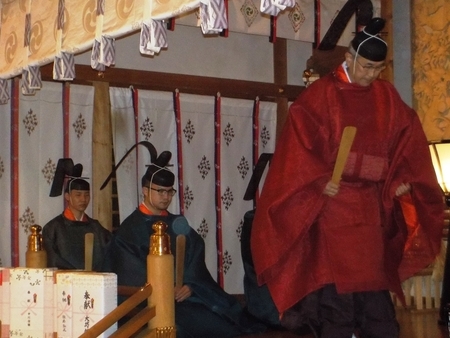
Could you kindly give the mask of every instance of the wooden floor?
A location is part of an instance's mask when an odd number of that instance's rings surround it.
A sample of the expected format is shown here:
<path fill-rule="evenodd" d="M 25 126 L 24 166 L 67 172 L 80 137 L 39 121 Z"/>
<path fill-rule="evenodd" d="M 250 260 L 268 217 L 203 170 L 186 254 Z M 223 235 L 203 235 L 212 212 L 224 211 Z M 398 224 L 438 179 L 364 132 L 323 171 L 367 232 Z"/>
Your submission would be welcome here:
<path fill-rule="evenodd" d="M 433 310 L 415 311 L 405 310 L 401 308 L 397 308 L 397 316 L 400 326 L 400 338 L 446 338 L 450 337 L 447 327 L 438 324 L 438 310 Z M 288 332 L 267 332 L 261 334 L 247 335 L 243 337 L 248 338 L 313 338 L 313 335 L 305 335 L 301 336 Z"/>

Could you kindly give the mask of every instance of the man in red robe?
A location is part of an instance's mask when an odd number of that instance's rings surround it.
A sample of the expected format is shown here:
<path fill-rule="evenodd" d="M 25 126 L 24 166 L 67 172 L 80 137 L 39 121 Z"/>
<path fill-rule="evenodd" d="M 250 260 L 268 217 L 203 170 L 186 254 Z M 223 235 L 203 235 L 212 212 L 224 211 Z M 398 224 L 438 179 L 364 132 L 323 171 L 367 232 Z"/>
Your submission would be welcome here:
<path fill-rule="evenodd" d="M 374 18 L 352 41 L 343 63 L 334 71 L 311 84 L 291 106 L 287 122 L 278 142 L 256 211 L 252 229 L 251 248 L 259 284 L 267 284 L 278 311 L 287 322 L 292 321 L 292 310 L 297 310 L 295 325 L 307 324 L 322 338 L 350 338 L 354 332 L 360 330 L 362 337 L 398 338 L 398 325 L 389 291 L 394 292 L 403 299 L 401 282 L 432 263 L 439 252 L 443 225 L 443 196 L 436 179 L 423 129 L 416 113 L 402 101 L 398 93 L 390 83 L 377 77 L 385 67 L 387 45 L 378 35 L 384 25 L 384 19 Z M 339 184 L 330 182 L 343 131 L 346 126 L 355 126 L 357 131 Z"/>

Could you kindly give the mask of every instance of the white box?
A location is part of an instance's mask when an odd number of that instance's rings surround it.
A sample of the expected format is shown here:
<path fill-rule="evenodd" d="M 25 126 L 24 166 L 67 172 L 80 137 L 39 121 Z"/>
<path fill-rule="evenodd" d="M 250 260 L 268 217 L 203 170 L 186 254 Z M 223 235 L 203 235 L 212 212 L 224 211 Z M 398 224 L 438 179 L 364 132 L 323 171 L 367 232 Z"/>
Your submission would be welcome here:
<path fill-rule="evenodd" d="M 86 272 L 82 273 L 75 273 L 72 277 L 72 287 L 73 315 L 72 330 L 73 337 L 78 337 L 117 307 L 117 275 L 113 273 L 105 273 Z M 108 337 L 117 330 L 117 323 L 116 323 L 98 337 Z"/>
<path fill-rule="evenodd" d="M 10 277 L 8 268 L 0 268 L 0 309 L 1 331 L 1 338 L 9 338 L 9 331 L 10 317 L 9 313 L 10 309 L 10 301 L 9 297 L 10 291 Z"/>
<path fill-rule="evenodd" d="M 23 268 L 10 268 L 10 337 L 44 338 L 53 336 L 54 324 L 54 290 L 53 285 L 54 281 L 53 276 L 55 269 L 51 268 L 45 269 Z"/>
<path fill-rule="evenodd" d="M 54 287 L 55 295 L 55 309 L 54 330 L 57 334 L 57 338 L 72 338 L 72 332 L 73 306 L 72 277 L 74 276 L 74 272 L 69 272 L 62 270 L 55 272 L 55 283 Z"/>

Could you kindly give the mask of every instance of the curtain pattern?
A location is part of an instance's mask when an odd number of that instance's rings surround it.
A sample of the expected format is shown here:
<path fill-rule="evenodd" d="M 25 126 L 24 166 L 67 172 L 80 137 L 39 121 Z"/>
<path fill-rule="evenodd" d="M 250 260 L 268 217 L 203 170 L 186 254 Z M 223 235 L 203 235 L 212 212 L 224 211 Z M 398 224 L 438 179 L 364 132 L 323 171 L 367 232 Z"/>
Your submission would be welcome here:
<path fill-rule="evenodd" d="M 130 148 L 136 143 L 136 128 L 132 89 L 128 88 L 120 88 L 110 87 L 110 97 L 111 105 L 112 123 L 115 165 L 117 165 Z M 138 156 L 137 156 L 139 149 L 128 155 L 116 172 L 116 182 L 119 195 L 118 201 L 119 203 L 119 214 L 121 223 L 137 207 L 140 197 L 140 182 L 138 178 L 136 165 Z M 144 161 L 149 162 L 149 154 L 144 154 Z M 127 198 L 122 198 L 122 196 L 127 196 Z"/>
<path fill-rule="evenodd" d="M 114 38 L 139 30 L 144 18 L 151 18 L 155 20 L 162 20 L 172 17 L 177 13 L 188 11 L 199 6 L 199 0 L 152 1 L 136 0 L 132 1 L 114 0 L 105 2 L 98 0 L 57 1 L 37 0 L 4 2 L 1 7 L 1 21 L 0 44 L 4 52 L 0 53 L 0 78 L 9 78 L 20 74 L 24 68 L 30 65 L 39 65 L 51 63 L 55 56 L 61 57 L 59 52 L 80 53 L 89 49 L 93 46 L 95 39 L 103 35 Z"/>
<path fill-rule="evenodd" d="M 215 156 L 214 158 L 215 141 L 214 125 L 215 121 L 214 110 L 215 105 L 214 97 L 202 96 L 180 93 L 180 112 L 179 117 L 181 129 L 181 134 L 183 177 L 184 214 L 192 227 L 200 234 L 205 241 L 206 252 L 205 259 L 206 264 L 213 277 L 217 278 L 217 259 L 215 191 L 216 178 L 214 172 Z"/>
<path fill-rule="evenodd" d="M 90 86 L 72 85 L 70 87 L 69 112 L 69 129 L 67 132 L 69 133 L 68 156 L 73 159 L 74 163 L 81 163 L 83 166 L 83 171 L 82 176 L 87 177 L 87 181 L 92 185 L 92 179 L 93 175 L 92 168 L 92 132 L 93 118 L 94 88 Z M 91 202 L 86 210 L 87 214 L 92 217 L 92 204 Z"/>
<path fill-rule="evenodd" d="M 243 270 L 240 253 L 240 232 L 245 212 L 253 208 L 253 203 L 242 199 L 249 181 L 254 163 L 254 144 L 258 144 L 259 152 L 271 152 L 275 141 L 276 119 L 276 103 L 257 101 L 259 112 L 255 123 L 254 117 L 255 105 L 254 101 L 222 98 L 217 103 L 214 97 L 180 94 L 178 98 L 178 113 L 174 111 L 174 94 L 167 92 L 139 91 L 128 89 L 111 88 L 110 93 L 116 163 L 138 141 L 146 140 L 152 142 L 160 154 L 164 149 L 172 152 L 172 168 L 177 178 L 182 177 L 179 193 L 184 206 L 180 208 L 180 198 L 175 198 L 170 208 L 171 212 L 178 213 L 182 210 L 193 228 L 206 240 L 206 263 L 212 274 L 229 293 L 242 293 Z M 47 83 L 32 97 L 17 93 L 18 118 L 12 122 L 12 104 L 0 105 L 0 130 L 3 136 L 0 151 L 0 186 L 3 192 L 0 259 L 3 266 L 24 266 L 29 227 L 34 224 L 44 225 L 64 209 L 63 196 L 51 198 L 49 194 L 58 159 L 66 155 L 83 166 L 83 176 L 90 178 L 92 174 L 92 146 L 93 87 L 72 85 L 69 92 L 60 83 Z M 141 199 L 140 180 L 150 162 L 149 154 L 145 147 L 138 147 L 136 152 L 132 152 L 116 173 L 121 216 L 122 220 L 136 208 Z M 17 143 L 18 166 L 15 173 L 9 171 L 12 166 L 10 153 L 13 143 Z M 18 200 L 16 206 L 11 192 L 15 185 L 18 189 Z M 13 210 L 17 210 L 17 222 L 11 222 Z M 18 130 L 18 143 L 13 140 L 13 130 Z M 216 211 L 219 207 L 223 211 L 219 220 Z M 178 149 L 182 155 L 178 166 Z M 69 101 L 63 103 L 63 97 Z"/>
<path fill-rule="evenodd" d="M 26 66 L 26 50 L 24 46 L 25 22 L 26 12 L 27 14 L 26 8 L 22 2 L 18 1 L 11 2 L 2 4 L 1 13 L 1 19 L 0 44 L 2 52 L 0 54 L 0 78 L 8 78 L 21 73 L 21 69 Z"/>
<path fill-rule="evenodd" d="M 0 228 L 0 262 L 2 266 L 25 266 L 25 255 L 30 226 L 36 224 L 43 226 L 51 219 L 63 211 L 64 205 L 63 196 L 53 198 L 49 197 L 50 190 L 58 159 L 64 156 L 65 133 L 69 135 L 68 156 L 72 157 L 75 163 L 83 163 L 84 169 L 83 174 L 91 175 L 91 153 L 93 101 L 93 88 L 88 86 L 72 86 L 70 100 L 67 104 L 70 110 L 68 128 L 64 128 L 63 95 L 63 84 L 46 82 L 44 87 L 33 96 L 27 96 L 19 93 L 18 82 L 11 89 L 12 104 L 0 105 L 1 132 L 0 173 L 0 187 L 2 191 L 2 224 Z"/>
<path fill-rule="evenodd" d="M 243 274 L 242 260 L 240 254 L 240 236 L 245 212 L 252 209 L 253 205 L 251 201 L 244 201 L 243 197 L 252 173 L 253 155 L 253 132 L 253 101 L 222 98 L 221 103 L 221 111 L 220 146 L 220 166 L 221 170 L 220 191 L 220 199 L 217 204 L 221 211 L 220 227 L 222 243 L 218 243 L 221 249 L 222 259 L 222 268 L 224 284 L 231 293 L 242 293 L 242 286 Z"/>
<path fill-rule="evenodd" d="M 157 150 L 158 155 L 163 151 L 167 150 L 172 153 L 172 157 L 170 161 L 172 171 L 175 175 L 175 186 L 179 185 L 178 184 L 176 171 L 178 166 L 177 156 L 176 127 L 175 116 L 173 104 L 173 93 L 167 92 L 161 92 L 138 90 L 139 112 L 138 119 L 139 123 L 138 136 L 138 141 L 146 140 L 152 143 Z M 139 193 L 141 189 L 140 181 L 141 177 L 145 174 L 146 169 L 146 165 L 150 164 L 147 149 L 141 148 L 139 155 L 138 177 L 139 179 Z M 178 199 L 174 199 L 168 209 L 171 213 L 179 213 L 179 204 Z"/>
<path fill-rule="evenodd" d="M 62 86 L 58 83 L 47 83 L 45 87 L 34 96 L 19 95 L 19 125 L 17 126 L 19 133 L 18 173 L 19 201 L 18 209 L 19 215 L 18 233 L 20 266 L 25 266 L 25 253 L 27 246 L 27 241 L 31 225 L 38 224 L 42 226 L 62 210 L 61 200 L 57 198 L 50 198 L 49 194 L 58 154 L 62 154 L 63 137 L 62 124 Z"/>
<path fill-rule="evenodd" d="M 58 13 L 58 1 L 38 0 L 33 0 L 30 7 L 31 19 L 31 25 L 30 40 L 28 62 L 30 65 L 45 64 L 52 62 L 55 55 L 57 46 L 56 42 L 55 27 L 55 13 Z"/>
<path fill-rule="evenodd" d="M 135 142 L 132 131 L 135 130 L 138 141 L 146 140 L 151 142 L 159 152 L 169 149 L 172 153 L 171 169 L 181 181 L 175 183 L 178 187 L 178 198 L 174 198 L 169 211 L 176 213 L 183 212 L 192 227 L 204 238 L 206 247 L 206 264 L 214 278 L 218 280 L 227 291 L 233 293 L 242 293 L 243 270 L 240 253 L 240 232 L 245 212 L 253 208 L 252 201 L 244 201 L 243 196 L 252 172 L 253 162 L 253 117 L 254 105 L 253 101 L 222 98 L 220 105 L 220 120 L 219 131 L 216 136 L 217 120 L 215 98 L 181 93 L 169 93 L 138 90 L 138 123 L 136 128 L 134 121 L 131 90 L 125 89 L 111 88 L 111 95 L 114 143 L 117 163 Z M 117 179 L 121 221 L 128 216 L 136 207 L 140 200 L 140 180 L 149 161 L 149 156 L 145 147 L 137 148 L 138 161 L 132 151 L 117 172 Z M 276 119 L 276 103 L 263 102 L 260 109 L 258 138 L 261 151 L 271 152 L 275 141 Z M 220 139 L 220 158 L 216 151 L 217 135 Z M 218 208 L 224 210 L 219 221 L 216 212 Z M 122 206 L 122 199 L 128 202 L 127 210 Z M 178 150 L 182 155 L 178 164 Z M 219 176 L 215 171 L 219 162 Z M 180 199 L 184 203 L 180 207 Z"/>
<path fill-rule="evenodd" d="M 36 66 L 50 63 L 56 59 L 55 79 L 65 78 L 71 79 L 75 76 L 73 66 L 73 55 L 93 48 L 93 68 L 98 69 L 115 63 L 114 38 L 140 30 L 144 22 L 147 26 L 151 20 L 159 21 L 174 18 L 181 24 L 201 26 L 202 17 L 199 12 L 200 0 L 155 1 L 133 0 L 128 1 L 118 0 L 82 0 L 72 1 L 25 0 L 2 3 L 0 41 L 3 51 L 0 55 L 0 78 L 9 78 L 21 74 L 23 69 L 31 65 Z M 278 15 L 276 33 L 280 37 L 314 43 L 314 28 L 319 25 L 322 38 L 346 0 L 296 0 L 294 6 L 287 8 Z M 212 14 L 214 18 L 223 17 L 223 24 L 228 30 L 243 33 L 271 36 L 271 16 L 260 12 L 261 0 L 228 0 L 228 17 L 222 12 Z M 347 28 L 338 44 L 347 45 L 353 35 L 356 26 L 352 22 Z M 320 12 L 320 22 L 315 21 L 315 1 Z M 380 0 L 372 0 L 377 12 L 380 7 Z"/>
<path fill-rule="evenodd" d="M 412 68 L 413 81 L 414 107 L 422 121 L 428 140 L 433 141 L 446 140 L 450 139 L 450 98 L 449 94 L 450 73 L 449 54 L 450 42 L 449 38 L 450 26 L 450 2 L 443 0 L 432 1 L 418 0 L 412 3 L 412 40 L 413 62 Z"/>
<path fill-rule="evenodd" d="M 176 134 L 175 114 L 173 108 L 173 94 L 168 92 L 136 91 L 137 100 L 133 100 L 133 92 L 129 89 L 110 88 L 111 98 L 115 163 L 117 164 L 131 147 L 141 141 L 150 141 L 158 151 L 158 155 L 165 150 L 171 151 L 172 157 L 170 164 L 174 166 L 170 169 L 176 174 L 177 165 Z M 120 221 L 124 220 L 138 205 L 142 201 L 141 184 L 141 179 L 150 163 L 150 155 L 145 147 L 138 147 L 130 153 L 116 172 L 119 203 Z M 175 198 L 169 208 L 170 212 L 179 213 L 179 202 Z M 134 114 L 136 108 L 137 114 Z"/>

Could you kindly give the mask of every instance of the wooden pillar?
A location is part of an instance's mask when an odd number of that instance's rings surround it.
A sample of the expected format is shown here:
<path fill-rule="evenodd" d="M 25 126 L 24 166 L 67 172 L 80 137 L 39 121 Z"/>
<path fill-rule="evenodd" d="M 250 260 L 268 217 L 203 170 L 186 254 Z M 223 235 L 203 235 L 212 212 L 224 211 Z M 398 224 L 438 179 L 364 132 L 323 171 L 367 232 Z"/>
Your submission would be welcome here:
<path fill-rule="evenodd" d="M 274 74 L 274 83 L 280 86 L 280 91 L 282 86 L 287 84 L 287 40 L 283 38 L 277 38 L 275 43 L 273 43 L 273 58 L 274 66 L 273 64 Z M 288 99 L 283 97 L 279 97 L 276 99 L 277 107 L 277 122 L 276 139 L 278 139 L 286 120 L 288 112 Z"/>
<path fill-rule="evenodd" d="M 107 185 L 102 191 L 100 187 L 111 171 L 112 165 L 112 135 L 109 92 L 109 84 L 105 82 L 94 82 L 94 105 L 92 147 L 93 170 L 92 187 L 91 191 L 93 211 L 93 217 L 99 220 L 102 225 L 109 230 L 112 230 L 112 189 L 111 184 Z"/>

